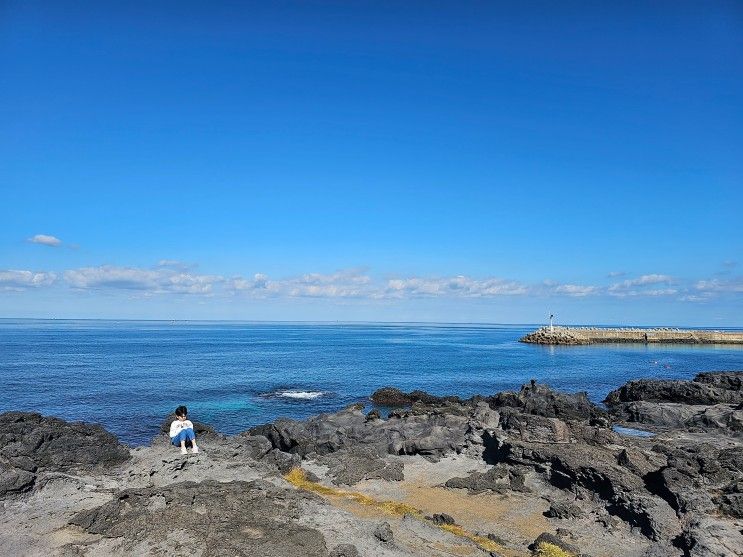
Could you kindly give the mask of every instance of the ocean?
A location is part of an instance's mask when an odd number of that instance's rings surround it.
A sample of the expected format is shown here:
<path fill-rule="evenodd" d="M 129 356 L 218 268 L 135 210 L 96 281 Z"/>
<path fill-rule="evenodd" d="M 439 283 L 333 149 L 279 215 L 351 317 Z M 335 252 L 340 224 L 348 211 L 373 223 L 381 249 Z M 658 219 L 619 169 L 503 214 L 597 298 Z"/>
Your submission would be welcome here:
<path fill-rule="evenodd" d="M 131 445 L 150 443 L 166 415 L 181 403 L 189 407 L 190 418 L 208 423 L 225 433 L 235 433 L 280 417 L 300 418 L 336 410 L 356 401 L 370 404 L 367 397 L 379 387 L 394 386 L 404 390 L 422 389 L 434 394 L 468 396 L 518 388 L 532 378 L 564 391 L 587 391 L 592 400 L 600 402 L 609 391 L 634 378 L 690 378 L 699 371 L 743 369 L 743 346 L 639 345 L 607 345 L 551 347 L 518 343 L 519 338 L 536 327 L 531 325 L 280 323 L 34 320 L 0 319 L 0 412 L 12 410 L 34 411 L 67 419 L 99 423 Z"/>

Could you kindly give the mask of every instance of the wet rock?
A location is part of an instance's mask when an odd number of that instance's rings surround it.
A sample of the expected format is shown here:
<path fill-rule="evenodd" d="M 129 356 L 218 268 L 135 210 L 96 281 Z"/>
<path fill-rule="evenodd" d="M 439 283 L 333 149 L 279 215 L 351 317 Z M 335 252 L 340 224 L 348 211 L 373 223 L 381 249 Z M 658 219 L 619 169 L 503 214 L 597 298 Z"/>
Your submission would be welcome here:
<path fill-rule="evenodd" d="M 144 541 L 153 553 L 173 553 L 172 535 L 182 531 L 184 540 L 181 552 L 211 557 L 226 555 L 242 555 L 254 557 L 300 557 L 309 556 L 326 557 L 327 551 L 323 535 L 319 531 L 297 524 L 293 517 L 298 516 L 302 499 L 308 497 L 303 492 L 281 489 L 263 482 L 239 482 L 223 483 L 210 480 L 198 483 L 187 482 L 164 487 L 126 490 L 118 492 L 111 501 L 99 507 L 76 514 L 70 522 L 90 534 L 101 536 L 104 547 L 115 548 L 115 552 L 134 554 Z"/>
<path fill-rule="evenodd" d="M 387 522 L 383 522 L 376 526 L 373 533 L 376 538 L 380 541 L 384 543 L 388 543 L 393 541 L 393 533 L 390 524 Z"/>

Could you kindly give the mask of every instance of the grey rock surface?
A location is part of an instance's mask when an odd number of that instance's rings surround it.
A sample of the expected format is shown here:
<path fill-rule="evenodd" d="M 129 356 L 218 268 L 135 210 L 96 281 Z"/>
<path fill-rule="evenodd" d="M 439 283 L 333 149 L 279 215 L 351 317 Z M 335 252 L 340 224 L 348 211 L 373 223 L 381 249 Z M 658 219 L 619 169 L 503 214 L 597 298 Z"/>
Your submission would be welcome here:
<path fill-rule="evenodd" d="M 374 532 L 374 536 L 380 541 L 384 543 L 388 543 L 393 541 L 393 533 L 390 524 L 387 522 L 383 522 L 375 527 Z"/>
<path fill-rule="evenodd" d="M 180 553 L 200 554 L 204 557 L 229 555 L 259 557 L 327 557 L 327 552 L 324 537 L 319 531 L 297 524 L 294 519 L 301 510 L 299 503 L 308 495 L 301 491 L 281 489 L 264 482 L 237 482 L 223 483 L 207 480 L 199 483 L 186 482 L 164 487 L 123 490 L 117 493 L 111 501 L 101 506 L 78 513 L 69 521 L 88 533 L 101 536 L 103 540 L 114 540 L 117 552 L 136 552 L 143 543 Z"/>

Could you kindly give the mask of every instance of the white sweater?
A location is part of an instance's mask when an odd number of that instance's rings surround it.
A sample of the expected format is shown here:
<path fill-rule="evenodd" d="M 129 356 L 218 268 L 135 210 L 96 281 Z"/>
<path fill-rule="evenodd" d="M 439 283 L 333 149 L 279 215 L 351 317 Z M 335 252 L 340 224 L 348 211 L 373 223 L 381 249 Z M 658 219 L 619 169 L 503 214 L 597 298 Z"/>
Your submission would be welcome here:
<path fill-rule="evenodd" d="M 179 434 L 182 430 L 187 429 L 193 429 L 193 423 L 189 420 L 181 421 L 177 419 L 171 423 L 170 430 L 170 437 L 172 438 Z"/>

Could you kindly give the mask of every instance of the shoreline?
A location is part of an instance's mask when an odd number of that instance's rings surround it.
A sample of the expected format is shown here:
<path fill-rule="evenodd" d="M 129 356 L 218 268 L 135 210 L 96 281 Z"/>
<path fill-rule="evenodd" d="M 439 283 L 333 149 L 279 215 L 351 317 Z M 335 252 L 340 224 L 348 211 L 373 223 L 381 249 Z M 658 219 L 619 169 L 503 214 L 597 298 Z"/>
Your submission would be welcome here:
<path fill-rule="evenodd" d="M 521 557 L 554 551 L 562 557 L 625 555 L 631 557 L 734 555 L 743 541 L 743 371 L 698 373 L 692 380 L 633 380 L 609 393 L 602 408 L 582 393 L 563 393 L 533 381 L 516 390 L 464 398 L 385 388 L 370 395 L 374 404 L 395 407 L 386 417 L 375 409 L 365 413 L 361 404 L 302 420 L 281 419 L 232 435 L 222 435 L 206 424 L 194 422 L 202 453 L 182 456 L 162 432 L 149 446 L 128 447 L 100 426 L 20 412 L 0 413 L 0 542 L 10 555 L 89 556 L 165 553 L 172 555 L 250 555 L 254 557 L 446 557 L 451 555 Z M 634 428 L 653 435 L 625 435 L 614 426 Z M 188 528 L 173 536 L 172 524 L 189 524 Z"/>

